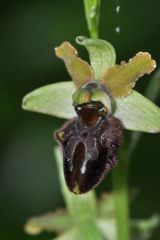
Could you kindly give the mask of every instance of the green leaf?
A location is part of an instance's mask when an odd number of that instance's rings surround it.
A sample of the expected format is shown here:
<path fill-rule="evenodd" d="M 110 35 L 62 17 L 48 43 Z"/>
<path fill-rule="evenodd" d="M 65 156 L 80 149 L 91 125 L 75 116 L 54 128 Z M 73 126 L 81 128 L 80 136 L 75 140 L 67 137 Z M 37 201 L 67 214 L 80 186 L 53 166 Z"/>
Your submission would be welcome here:
<path fill-rule="evenodd" d="M 26 95 L 23 99 L 22 108 L 26 110 L 36 112 L 43 113 L 49 115 L 67 119 L 69 119 L 75 116 L 75 112 L 73 107 L 72 106 L 72 93 L 73 93 L 75 89 L 72 81 L 68 82 L 63 82 L 51 84 L 37 89 Z"/>
<path fill-rule="evenodd" d="M 98 36 L 98 30 L 99 20 L 100 10 L 100 6 L 101 0 L 84 0 L 85 14 L 86 18 L 89 31 L 92 38 L 97 38 Z"/>
<path fill-rule="evenodd" d="M 112 45 L 108 42 L 104 40 L 98 39 L 90 39 L 83 36 L 80 36 L 76 38 L 76 41 L 77 43 L 86 47 L 89 53 L 90 60 L 92 68 L 94 69 L 95 75 L 95 79 L 98 81 L 100 81 L 103 74 L 106 70 L 114 65 L 116 60 L 116 56 L 115 51 Z"/>
<path fill-rule="evenodd" d="M 160 132 L 160 108 L 153 103 L 149 100 L 137 92 L 133 90 L 132 94 L 127 97 L 121 99 L 117 99 L 115 100 L 116 106 L 115 113 L 114 111 L 114 116 L 121 120 L 122 123 L 125 128 L 131 130 L 137 131 L 148 132 L 153 133 Z"/>
<path fill-rule="evenodd" d="M 66 186 L 63 170 L 63 160 L 62 154 L 59 148 L 55 148 L 54 151 L 54 153 L 56 160 L 58 168 L 59 175 L 61 186 L 62 192 L 67 205 L 67 208 L 74 220 L 74 222 L 78 222 L 78 223 L 85 219 L 92 219 L 95 217 L 96 213 L 96 199 L 94 191 L 90 191 L 89 193 L 78 195 L 76 195 L 70 192 Z"/>
<path fill-rule="evenodd" d="M 71 77 L 74 82 L 75 86 L 78 88 L 84 85 L 89 82 L 94 80 L 94 72 L 90 65 L 85 61 L 78 57 L 77 54 L 78 54 L 75 48 L 68 42 L 63 42 L 59 47 L 55 48 L 55 52 L 57 57 L 61 58 L 64 62 L 67 69 Z"/>
<path fill-rule="evenodd" d="M 53 213 L 46 214 L 39 216 L 30 218 L 25 225 L 25 229 L 26 233 L 31 234 L 38 234 L 42 232 L 42 231 L 57 232 L 62 232 L 69 229 L 69 228 L 73 227 L 73 223 L 74 224 L 69 214 L 64 210 L 59 210 Z"/>

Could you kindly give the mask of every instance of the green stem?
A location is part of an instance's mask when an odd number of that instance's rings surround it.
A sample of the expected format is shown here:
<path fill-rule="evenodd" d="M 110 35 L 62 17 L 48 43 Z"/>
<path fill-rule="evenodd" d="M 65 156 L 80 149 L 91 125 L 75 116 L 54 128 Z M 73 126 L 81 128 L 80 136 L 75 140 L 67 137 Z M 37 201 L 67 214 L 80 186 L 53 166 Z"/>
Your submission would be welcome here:
<path fill-rule="evenodd" d="M 128 178 L 127 169 L 127 158 L 124 151 L 124 148 L 122 148 L 120 153 L 120 157 L 118 165 L 113 171 L 112 176 L 113 186 L 113 190 L 115 205 L 116 218 L 117 228 L 117 233 L 118 239 L 116 240 L 130 240 L 130 227 L 129 208 L 128 190 L 128 186 L 127 182 Z"/>
<path fill-rule="evenodd" d="M 84 0 L 85 14 L 88 28 L 91 38 L 98 38 L 98 30 L 99 22 L 100 8 L 101 0 Z"/>
<path fill-rule="evenodd" d="M 115 204 L 115 208 L 117 224 L 117 232 L 118 240 L 130 240 L 130 230 L 129 209 L 128 193 L 127 176 L 127 161 L 125 154 L 124 155 L 123 150 L 122 148 L 119 164 L 117 168 L 113 171 L 113 188 Z M 99 13 L 100 9 L 100 5 L 101 1 L 99 0 L 84 0 L 85 12 L 87 23 L 91 38 L 98 38 Z"/>

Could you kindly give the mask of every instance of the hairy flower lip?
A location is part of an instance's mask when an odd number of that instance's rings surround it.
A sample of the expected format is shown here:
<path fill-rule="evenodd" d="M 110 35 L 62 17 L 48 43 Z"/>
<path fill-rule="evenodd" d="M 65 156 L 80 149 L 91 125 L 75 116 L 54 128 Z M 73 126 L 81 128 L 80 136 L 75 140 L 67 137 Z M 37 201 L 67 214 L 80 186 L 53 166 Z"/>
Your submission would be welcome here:
<path fill-rule="evenodd" d="M 58 130 L 57 130 L 55 134 L 56 138 L 61 145 L 63 153 L 64 174 L 67 185 L 70 191 L 76 194 L 80 194 L 85 193 L 89 191 L 99 185 L 99 184 L 110 170 L 117 164 L 117 155 L 118 149 L 122 141 L 123 135 L 122 130 L 122 126 L 119 120 L 112 116 L 107 116 L 107 115 L 102 118 L 92 125 L 84 125 L 80 118 L 78 117 L 68 122 Z M 62 139 L 59 137 L 63 132 L 66 137 Z"/>
<path fill-rule="evenodd" d="M 127 62 L 115 66 L 115 55 L 114 48 L 104 40 L 96 39 L 86 39 L 79 44 L 85 46 L 89 52 L 90 56 L 91 66 L 85 61 L 78 57 L 76 49 L 69 43 L 65 42 L 56 48 L 56 55 L 63 60 L 72 79 L 77 89 L 77 90 L 72 96 L 72 103 L 76 110 L 78 117 L 68 123 L 55 133 L 57 140 L 61 145 L 63 149 L 69 147 L 71 151 L 70 159 L 74 158 L 73 154 L 76 148 L 73 149 L 75 139 L 83 139 L 82 143 L 87 142 L 87 152 L 90 149 L 89 144 L 95 138 L 99 145 L 98 151 L 102 153 L 105 147 L 109 150 L 115 146 L 117 151 L 120 144 L 117 138 L 122 138 L 121 122 L 125 128 L 131 130 L 149 132 L 157 132 L 160 128 L 160 123 L 157 119 L 160 114 L 158 109 L 155 105 L 148 101 L 135 91 L 131 91 L 137 79 L 144 74 L 148 74 L 155 68 L 156 64 L 150 54 L 141 52 Z M 62 83 L 40 89 L 27 96 L 23 102 L 23 109 L 45 113 L 55 116 L 67 118 L 74 116 L 74 111 L 67 107 L 72 105 L 70 95 L 75 88 L 70 84 Z M 100 102 L 106 107 L 98 112 L 96 108 L 89 107 L 85 109 L 86 115 L 84 118 L 84 111 L 81 115 L 77 106 L 81 104 L 90 104 Z M 74 181 L 74 186 L 70 187 L 72 192 L 75 187 L 75 192 L 85 192 L 90 190 L 80 189 L 80 184 L 75 175 Z M 102 121 L 110 124 L 109 128 L 104 127 L 103 132 L 98 133 L 101 129 L 98 123 Z M 119 124 L 112 126 L 111 119 L 112 117 L 113 123 L 116 118 L 120 119 Z M 100 175 L 97 182 L 90 184 L 90 189 L 99 184 Z M 84 163 L 87 157 L 80 156 L 80 161 Z M 112 107 L 115 103 L 116 107 L 112 113 Z M 78 145 L 79 150 L 84 148 L 80 145 Z M 111 169 L 113 164 L 112 159 L 110 162 Z M 139 105 L 134 101 L 140 101 Z M 93 133 L 88 129 L 94 129 Z M 106 152 L 107 160 L 110 160 Z M 118 157 L 116 151 L 114 157 Z M 65 152 L 65 156 L 70 154 Z M 84 187 L 87 187 L 88 182 Z M 113 141 L 109 142 L 111 138 Z M 53 92 L 55 95 L 53 98 Z M 43 100 L 41 96 L 45 98 Z M 147 110 L 148 106 L 149 114 Z M 142 118 L 143 122 L 140 121 Z M 120 135 L 118 135 L 118 130 Z"/>

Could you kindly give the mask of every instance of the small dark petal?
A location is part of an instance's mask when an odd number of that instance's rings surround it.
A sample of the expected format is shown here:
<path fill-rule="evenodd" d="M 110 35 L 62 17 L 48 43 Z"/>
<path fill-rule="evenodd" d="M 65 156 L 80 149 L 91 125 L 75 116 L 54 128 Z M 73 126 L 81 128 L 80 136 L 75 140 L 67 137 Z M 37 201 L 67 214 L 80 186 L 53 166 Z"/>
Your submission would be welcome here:
<path fill-rule="evenodd" d="M 117 157 L 118 149 L 122 142 L 123 133 L 121 124 L 119 120 L 112 116 L 102 118 L 93 125 L 89 126 L 84 124 L 77 118 L 70 121 L 65 124 L 61 129 L 56 132 L 56 136 L 59 136 L 59 132 L 63 132 L 65 136 L 65 140 L 58 139 L 61 144 L 63 150 L 64 172 L 66 182 L 69 189 L 72 193 L 78 194 L 85 193 L 94 188 L 99 184 L 106 175 L 117 163 Z"/>

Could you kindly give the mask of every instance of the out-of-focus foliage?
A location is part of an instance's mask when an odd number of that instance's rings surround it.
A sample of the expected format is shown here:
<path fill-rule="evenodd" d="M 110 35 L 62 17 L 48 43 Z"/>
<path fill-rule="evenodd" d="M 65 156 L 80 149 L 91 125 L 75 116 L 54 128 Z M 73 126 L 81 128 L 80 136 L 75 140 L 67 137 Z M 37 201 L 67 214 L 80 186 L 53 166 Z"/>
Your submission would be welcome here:
<path fill-rule="evenodd" d="M 23 226 L 27 218 L 32 215 L 36 215 L 48 211 L 64 206 L 63 200 L 60 192 L 56 167 L 52 154 L 53 144 L 53 130 L 62 124 L 62 121 L 45 116 L 32 113 L 25 112 L 21 110 L 21 100 L 24 95 L 35 88 L 61 80 L 65 81 L 69 78 L 62 62 L 57 59 L 54 55 L 54 47 L 58 45 L 65 40 L 74 43 L 75 36 L 88 34 L 85 21 L 82 1 L 49 0 L 43 1 L 35 1 L 31 0 L 27 1 L 9 1 L 1 3 L 1 17 L 0 60 L 0 128 L 1 136 L 0 181 L 0 187 L 1 191 L 0 196 L 0 239 L 7 240 L 17 240 L 26 239 L 45 240 L 53 238 L 53 233 L 49 237 L 47 234 L 32 237 L 26 235 L 23 231 Z M 159 23 L 159 13 L 160 3 L 158 0 L 150 1 L 120 1 L 121 7 L 120 14 L 118 17 L 115 10 L 117 1 L 102 1 L 100 29 L 100 37 L 111 42 L 117 51 L 117 63 L 124 59 L 128 59 L 140 50 L 150 52 L 157 62 L 158 66 L 160 65 L 159 55 L 160 57 L 159 44 L 160 40 Z M 160 195 L 158 191 L 159 187 L 159 169 L 160 165 L 159 158 L 160 152 L 159 145 L 160 135 L 154 135 L 144 134 L 133 157 L 129 177 L 130 185 L 140 193 L 131 205 L 131 216 L 134 218 L 147 218 L 154 212 L 159 211 Z M 146 76 L 137 84 L 136 88 L 143 93 L 149 82 L 150 76 Z M 97 191 L 110 189 L 110 180 L 109 178 L 101 185 Z M 152 239 L 158 239 L 160 235 L 160 230 L 156 230 Z M 79 48 L 80 56 L 87 57 L 83 49 Z M 121 31 L 118 35 L 115 31 L 116 26 L 121 26 Z"/>

